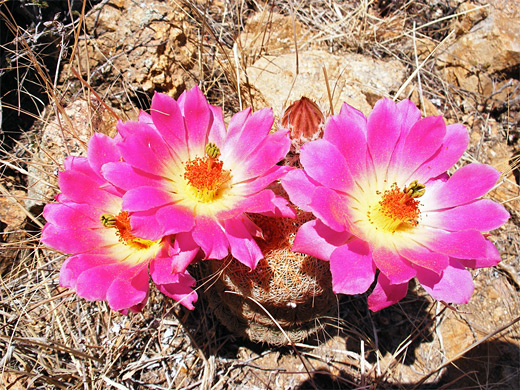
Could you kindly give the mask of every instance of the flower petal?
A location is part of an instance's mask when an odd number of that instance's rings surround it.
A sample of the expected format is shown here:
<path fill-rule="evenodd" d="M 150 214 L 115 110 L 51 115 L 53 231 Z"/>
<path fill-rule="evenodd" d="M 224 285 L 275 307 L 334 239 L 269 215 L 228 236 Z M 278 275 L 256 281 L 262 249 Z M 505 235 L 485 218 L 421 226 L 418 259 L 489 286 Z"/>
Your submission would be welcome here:
<path fill-rule="evenodd" d="M 366 132 L 367 120 L 364 114 L 346 103 L 341 107 L 340 115 L 330 117 L 326 124 L 323 138 L 335 146 L 343 155 L 346 161 L 348 161 L 348 166 L 354 177 L 365 172 L 366 166 L 366 155 L 367 149 Z"/>
<path fill-rule="evenodd" d="M 157 212 L 156 216 L 157 220 L 163 229 L 163 234 L 167 235 L 190 231 L 195 225 L 195 218 L 192 211 L 185 207 L 173 204 L 160 208 Z"/>
<path fill-rule="evenodd" d="M 196 282 L 187 272 L 178 274 L 178 278 L 177 282 L 173 283 L 158 285 L 158 289 L 164 294 L 172 298 L 190 310 L 194 310 L 194 304 L 198 298 L 197 293 L 193 291 L 191 287 L 195 286 Z"/>
<path fill-rule="evenodd" d="M 441 146 L 436 154 L 422 165 L 417 170 L 413 175 L 413 178 L 423 183 L 447 171 L 460 159 L 467 147 L 469 142 L 469 135 L 467 129 L 462 124 L 455 124 L 446 126 L 446 133 Z"/>
<path fill-rule="evenodd" d="M 417 268 L 417 278 L 425 290 L 434 298 L 448 303 L 463 304 L 468 303 L 473 292 L 474 286 L 471 273 L 465 269 L 461 263 L 455 259 L 451 258 L 450 263 L 442 273 L 441 275 L 436 274 L 427 269 Z"/>
<path fill-rule="evenodd" d="M 210 218 L 202 217 L 196 219 L 196 224 L 192 234 L 194 240 L 203 250 L 207 259 L 222 259 L 228 255 L 229 243 L 225 234 L 221 226 L 214 220 Z"/>
<path fill-rule="evenodd" d="M 208 142 L 208 136 L 209 130 L 213 121 L 213 115 L 208 103 L 204 95 L 197 85 L 186 94 L 184 102 L 184 107 L 183 111 L 188 141 L 188 148 L 190 153 L 190 157 L 194 158 L 198 156 L 203 156 L 205 152 L 205 147 Z"/>
<path fill-rule="evenodd" d="M 150 113 L 154 124 L 158 132 L 166 142 L 172 150 L 178 151 L 181 155 L 188 156 L 188 146 L 184 118 L 178 103 L 172 98 L 165 94 L 159 93 L 155 93 L 151 103 Z"/>
<path fill-rule="evenodd" d="M 430 239 L 422 243 L 424 245 L 433 251 L 445 254 L 452 257 L 463 259 L 469 259 L 474 258 L 479 259 L 486 258 L 487 250 L 487 240 L 483 237 L 481 233 L 475 230 L 469 230 L 454 232 L 448 232 L 436 229 L 428 229 L 432 231 L 429 233 Z"/>
<path fill-rule="evenodd" d="M 59 179 L 59 185 L 62 192 L 68 200 L 78 203 L 84 203 L 100 209 L 110 210 L 119 207 L 121 202 L 120 198 L 104 190 L 99 188 L 99 184 L 90 177 L 80 172 L 71 170 L 60 172 Z"/>
<path fill-rule="evenodd" d="M 105 163 L 119 161 L 121 156 L 113 139 L 101 133 L 95 133 L 89 140 L 87 151 L 87 157 L 92 170 L 99 175 L 101 174 L 101 168 Z"/>
<path fill-rule="evenodd" d="M 474 259 L 459 259 L 459 262 L 463 264 L 466 267 L 473 268 L 477 268 L 492 267 L 497 265 L 501 260 L 500 254 L 495 246 L 491 241 L 485 239 L 486 243 L 486 254 L 482 258 Z"/>
<path fill-rule="evenodd" d="M 369 309 L 374 312 L 378 311 L 396 303 L 405 297 L 408 290 L 408 282 L 397 284 L 391 284 L 388 278 L 386 278 L 384 274 L 380 273 L 377 282 L 376 286 L 371 294 L 368 298 Z"/>
<path fill-rule="evenodd" d="M 304 211 L 311 212 L 310 204 L 312 200 L 312 195 L 315 189 L 315 188 L 320 185 L 313 180 L 301 169 L 297 169 L 289 172 L 281 179 L 282 186 L 289 196 L 290 200 Z"/>
<path fill-rule="evenodd" d="M 60 270 L 59 282 L 60 286 L 72 289 L 76 289 L 76 283 L 79 276 L 86 270 L 100 266 L 116 263 L 116 260 L 103 254 L 93 254 L 85 253 L 69 257 L 66 261 L 65 261 Z"/>
<path fill-rule="evenodd" d="M 248 218 L 245 215 L 238 218 L 230 219 L 224 221 L 224 228 L 226 236 L 230 246 L 232 256 L 248 267 L 254 269 L 259 261 L 263 256 L 262 252 L 255 240 L 254 240 L 246 227 L 244 220 Z"/>
<path fill-rule="evenodd" d="M 173 272 L 177 273 L 181 273 L 185 271 L 189 264 L 193 262 L 200 250 L 200 247 L 194 240 L 191 232 L 183 232 L 175 235 L 175 240 L 174 245 L 173 252 L 176 253 L 172 258 Z"/>
<path fill-rule="evenodd" d="M 377 171 L 384 171 L 385 173 L 401 133 L 400 115 L 396 105 L 391 99 L 381 99 L 375 105 L 368 119 L 367 126 L 367 137 L 368 149 Z M 379 180 L 385 179 L 383 176 Z"/>
<path fill-rule="evenodd" d="M 446 128 L 442 116 L 432 117 L 427 117 L 415 123 L 410 130 L 404 142 L 402 150 L 398 159 L 395 163 L 399 174 L 404 174 L 403 169 L 409 175 L 415 171 L 440 148 L 441 144 L 446 132 Z"/>
<path fill-rule="evenodd" d="M 102 213 L 97 209 L 91 207 L 87 204 L 81 204 L 69 202 L 65 202 L 61 203 L 57 203 L 47 204 L 44 208 L 43 215 L 47 222 L 54 225 L 64 228 L 68 228 L 72 227 L 82 229 L 97 228 L 101 227 L 100 217 Z"/>
<path fill-rule="evenodd" d="M 415 276 L 416 272 L 415 270 L 408 261 L 397 253 L 397 251 L 384 247 L 379 247 L 374 249 L 372 253 L 375 264 L 388 279 L 393 284 L 401 284 L 407 282 Z"/>
<path fill-rule="evenodd" d="M 127 192 L 123 197 L 123 209 L 130 212 L 137 211 L 142 211 L 166 205 L 173 202 L 172 195 L 171 193 L 160 188 L 154 187 L 138 187 Z"/>
<path fill-rule="evenodd" d="M 148 296 L 149 280 L 148 271 L 146 266 L 138 266 L 138 271 L 132 269 L 123 272 L 115 279 L 106 292 L 106 299 L 110 306 L 114 310 L 120 310 L 136 306 L 142 307 L 142 303 L 146 300 Z"/>
<path fill-rule="evenodd" d="M 463 167 L 455 172 L 443 185 L 438 187 L 435 193 L 425 193 L 423 201 L 427 206 L 424 211 L 440 209 L 461 205 L 469 202 L 486 194 L 495 184 L 501 174 L 491 166 L 484 164 L 473 163 Z"/>
<path fill-rule="evenodd" d="M 451 231 L 470 230 L 477 230 L 481 232 L 489 231 L 497 228 L 504 224 L 509 219 L 510 215 L 503 206 L 488 199 L 479 199 L 467 204 L 460 206 L 435 212 L 429 212 L 427 218 L 423 219 L 425 225 Z"/>
<path fill-rule="evenodd" d="M 340 247 L 333 251 L 330 260 L 330 268 L 332 276 L 333 291 L 336 293 L 351 294 L 357 294 L 366 292 L 374 280 L 376 270 L 370 249 L 367 243 L 359 239 L 355 239 Z"/>
<path fill-rule="evenodd" d="M 325 140 L 321 139 L 305 144 L 301 148 L 300 160 L 307 174 L 312 178 L 324 186 L 340 191 L 345 192 L 352 187 L 353 181 L 348 165 L 344 157 L 336 146 Z"/>
<path fill-rule="evenodd" d="M 41 241 L 47 246 L 65 253 L 76 254 L 86 252 L 106 244 L 101 229 L 82 229 L 71 227 L 60 227 L 47 223 L 42 231 Z"/>
<path fill-rule="evenodd" d="M 310 206 L 313 211 L 313 213 L 327 225 L 334 230 L 340 232 L 345 231 L 346 223 L 344 210 L 345 206 L 345 201 L 334 191 L 325 187 L 317 187 L 314 191 Z"/>
<path fill-rule="evenodd" d="M 128 264 L 120 263 L 113 263 L 111 264 L 106 264 L 96 267 L 88 269 L 79 275 L 76 286 L 76 293 L 80 296 L 91 301 L 102 301 L 107 299 L 107 292 L 110 286 L 120 274 L 129 268 Z"/>
<path fill-rule="evenodd" d="M 410 262 L 414 264 L 425 268 L 439 274 L 448 266 L 449 262 L 449 258 L 447 255 L 431 251 L 427 248 L 419 244 L 412 247 L 398 249 L 398 253 L 405 258 Z"/>
<path fill-rule="evenodd" d="M 144 186 L 147 187 L 161 187 L 160 177 L 140 170 L 125 162 L 117 162 L 113 163 L 106 163 L 101 170 L 103 177 L 112 184 L 126 191 L 135 188 Z"/>
<path fill-rule="evenodd" d="M 291 249 L 294 252 L 301 252 L 320 259 L 329 261 L 333 251 L 345 244 L 347 240 L 351 237 L 350 233 L 346 231 L 341 232 L 337 232 L 324 224 L 319 220 L 313 220 L 308 222 L 307 222 L 300 227 L 295 237 L 293 245 Z"/>

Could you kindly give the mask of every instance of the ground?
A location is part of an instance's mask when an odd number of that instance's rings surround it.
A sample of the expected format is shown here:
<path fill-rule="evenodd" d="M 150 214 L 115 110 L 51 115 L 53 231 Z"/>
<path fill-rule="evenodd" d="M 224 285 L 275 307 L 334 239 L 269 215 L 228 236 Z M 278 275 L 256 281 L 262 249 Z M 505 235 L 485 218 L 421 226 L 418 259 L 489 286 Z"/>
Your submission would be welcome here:
<path fill-rule="evenodd" d="M 0 36 L 1 161 L 0 174 L 0 387 L 8 389 L 42 388 L 127 389 L 315 389 L 520 389 L 520 250 L 518 241 L 520 225 L 519 174 L 520 54 L 514 46 L 520 11 L 514 1 L 347 1 L 343 2 L 151 1 L 146 4 L 125 0 L 83 2 L 58 0 L 42 2 L 0 2 L 0 18 L 9 31 Z M 475 291 L 468 305 L 448 306 L 429 297 L 419 285 L 412 283 L 405 300 L 376 314 L 367 309 L 367 295 L 339 296 L 331 316 L 321 319 L 325 329 L 304 342 L 282 347 L 253 343 L 231 334 L 215 317 L 205 297 L 212 292 L 210 283 L 199 283 L 200 299 L 194 311 L 185 310 L 152 288 L 148 304 L 141 313 L 125 316 L 110 310 L 105 302 L 88 302 L 58 284 L 59 268 L 67 256 L 47 249 L 39 241 L 43 207 L 58 192 L 56 177 L 65 155 L 84 153 L 87 139 L 95 132 L 114 135 L 116 119 L 135 119 L 140 109 L 148 109 L 154 90 L 176 96 L 197 83 L 212 103 L 223 108 L 227 120 L 242 107 L 272 106 L 279 117 L 284 103 L 297 98 L 290 93 L 309 94 L 328 116 L 339 97 L 367 112 L 380 97 L 410 98 L 428 115 L 443 115 L 447 123 L 464 123 L 471 135 L 470 147 L 456 166 L 475 161 L 490 164 L 504 174 L 488 197 L 505 205 L 512 218 L 489 236 L 503 255 L 498 267 L 474 270 Z M 189 271 L 202 275 L 197 264 Z"/>

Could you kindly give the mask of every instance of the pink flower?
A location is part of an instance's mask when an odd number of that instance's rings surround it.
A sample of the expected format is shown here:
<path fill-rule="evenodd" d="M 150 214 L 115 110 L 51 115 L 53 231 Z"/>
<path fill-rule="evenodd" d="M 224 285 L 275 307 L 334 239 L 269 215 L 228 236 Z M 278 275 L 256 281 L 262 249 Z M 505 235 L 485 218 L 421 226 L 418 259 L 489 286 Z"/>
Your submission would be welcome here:
<path fill-rule="evenodd" d="M 368 299 L 371 310 L 376 311 L 395 303 L 405 296 L 409 280 L 416 277 L 428 293 L 436 299 L 451 303 L 468 303 L 473 291 L 472 277 L 466 267 L 476 268 L 494 266 L 501 260 L 496 247 L 481 234 L 501 226 L 510 217 L 504 207 L 488 199 L 479 199 L 495 185 L 500 174 L 491 166 L 473 163 L 460 168 L 450 178 L 446 173 L 458 160 L 468 146 L 468 135 L 464 125 L 445 125 L 442 117 L 421 117 L 419 110 L 409 100 L 396 104 L 389 99 L 378 101 L 368 119 L 361 113 L 345 103 L 339 115 L 331 117 L 326 125 L 323 139 L 308 143 L 302 147 L 300 159 L 304 169 L 290 172 L 281 180 L 292 201 L 304 210 L 313 212 L 317 219 L 304 224 L 297 233 L 293 249 L 330 262 L 334 292 L 357 295 L 368 290 L 380 270 L 375 288 Z"/>
<path fill-rule="evenodd" d="M 141 310 L 147 300 L 149 284 L 149 272 L 161 292 L 177 300 L 189 309 L 194 309 L 193 304 L 197 299 L 197 295 L 191 288 L 196 282 L 187 272 L 178 273 L 172 272 L 172 257 L 176 252 L 172 246 L 170 237 L 161 237 L 156 240 L 143 239 L 131 229 L 132 215 L 123 208 L 122 190 L 110 184 L 102 177 L 100 172 L 103 164 L 120 160 L 120 155 L 114 140 L 101 134 L 95 134 L 88 143 L 88 157 L 70 157 L 65 160 L 65 171 L 59 174 L 59 183 L 62 193 L 57 197 L 58 203 L 47 205 L 44 210 L 44 216 L 48 222 L 42 232 L 42 242 L 49 247 L 73 255 L 66 260 L 61 269 L 60 276 L 60 285 L 75 290 L 78 295 L 88 300 L 95 301 L 106 300 L 112 309 L 124 312 Z"/>
<path fill-rule="evenodd" d="M 181 273 L 195 257 L 201 248 L 206 258 L 222 259 L 229 253 L 252 269 L 263 256 L 253 237 L 262 234 L 244 213 L 260 213 L 270 215 L 294 216 L 294 212 L 283 198 L 274 194 L 267 186 L 284 175 L 290 168 L 276 165 L 286 154 L 290 146 L 287 129 L 270 134 L 270 130 L 274 120 L 271 110 L 266 109 L 253 113 L 249 108 L 235 115 L 226 130 L 220 109 L 209 105 L 201 91 L 196 86 L 176 100 L 163 94 L 154 94 L 150 114 L 141 113 L 138 122 L 119 123 L 117 128 L 123 140 L 119 145 L 124 161 L 104 164 L 103 175 L 111 183 L 127 191 L 123 197 L 123 208 L 133 213 L 132 227 L 139 236 L 153 241 L 165 235 L 175 234 L 175 248 L 179 253 L 174 259 L 174 270 Z"/>

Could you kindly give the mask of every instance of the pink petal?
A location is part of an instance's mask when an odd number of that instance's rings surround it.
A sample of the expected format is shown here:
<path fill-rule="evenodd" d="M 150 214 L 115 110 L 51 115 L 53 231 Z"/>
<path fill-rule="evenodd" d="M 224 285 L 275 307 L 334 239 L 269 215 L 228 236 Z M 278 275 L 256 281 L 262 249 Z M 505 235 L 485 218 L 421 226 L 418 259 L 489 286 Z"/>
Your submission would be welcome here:
<path fill-rule="evenodd" d="M 159 93 L 155 93 L 152 102 L 150 112 L 154 123 L 159 133 L 169 146 L 174 150 L 178 150 L 181 154 L 186 155 L 188 146 L 184 118 L 178 103 L 172 98 L 165 94 Z"/>
<path fill-rule="evenodd" d="M 301 148 L 300 160 L 307 174 L 322 185 L 338 191 L 346 192 L 353 186 L 353 180 L 349 168 L 345 159 L 339 150 L 331 143 L 323 139 L 304 144 Z"/>
<path fill-rule="evenodd" d="M 471 273 L 465 269 L 463 265 L 458 261 L 454 259 L 450 259 L 450 263 L 440 276 L 428 270 L 419 268 L 417 270 L 417 278 L 425 290 L 435 299 L 443 301 L 447 303 L 464 304 L 470 300 L 474 287 Z"/>
<path fill-rule="evenodd" d="M 375 248 L 372 253 L 374 261 L 377 267 L 389 280 L 393 284 L 402 284 L 407 282 L 415 276 L 416 272 L 415 270 L 407 260 L 401 256 L 394 250 L 383 247 Z"/>
<path fill-rule="evenodd" d="M 353 177 L 358 177 L 366 171 L 366 162 L 367 150 L 366 131 L 367 121 L 364 115 L 359 111 L 345 103 L 344 103 L 338 116 L 331 116 L 325 127 L 323 139 L 334 145 L 343 154 L 344 158 L 348 163 L 348 167 Z"/>
<path fill-rule="evenodd" d="M 378 311 L 396 303 L 405 297 L 408 290 L 408 282 L 397 284 L 391 284 L 384 274 L 380 273 L 377 282 L 376 286 L 371 294 L 368 298 L 369 309 L 374 312 Z"/>
<path fill-rule="evenodd" d="M 172 204 L 160 208 L 157 212 L 156 216 L 157 220 L 162 227 L 164 235 L 175 234 L 177 233 L 191 231 L 195 225 L 195 221 L 193 211 L 185 207 L 174 204 Z"/>
<path fill-rule="evenodd" d="M 110 306 L 114 310 L 120 310 L 136 306 L 146 300 L 148 295 L 149 279 L 147 267 L 141 267 L 137 266 L 141 269 L 137 273 L 133 270 L 124 272 L 116 279 L 115 279 L 106 292 L 106 299 Z"/>
<path fill-rule="evenodd" d="M 80 172 L 69 170 L 60 173 L 59 178 L 59 185 L 62 192 L 68 200 L 78 203 L 85 203 L 97 208 L 100 209 L 110 210 L 116 205 L 120 205 L 120 198 L 106 191 L 99 188 L 99 184 L 88 176 Z"/>
<path fill-rule="evenodd" d="M 88 269 L 79 275 L 76 286 L 76 291 L 77 295 L 91 301 L 99 301 L 106 300 L 107 292 L 110 286 L 120 274 L 130 268 L 127 264 L 121 263 L 114 263 L 112 264 L 106 264 L 96 267 Z"/>
<path fill-rule="evenodd" d="M 346 202 L 334 191 L 325 187 L 317 187 L 314 191 L 310 206 L 313 211 L 313 213 L 327 225 L 334 230 L 338 232 L 344 231 L 346 226 L 345 214 L 344 210 Z"/>
<path fill-rule="evenodd" d="M 331 229 L 319 220 L 314 220 L 307 222 L 300 227 L 295 237 L 291 251 L 304 253 L 317 258 L 328 261 L 332 254 L 332 252 L 340 246 L 345 245 L 346 242 L 351 235 L 347 231 L 337 232 Z"/>
<path fill-rule="evenodd" d="M 399 159 L 396 163 L 401 167 L 400 171 L 404 170 L 409 174 L 411 174 L 436 152 L 440 147 L 446 132 L 446 127 L 441 116 L 435 117 L 427 117 L 417 122 L 413 125 L 404 141 L 402 150 L 400 154 Z"/>
<path fill-rule="evenodd" d="M 213 122 L 211 128 L 209 132 L 208 142 L 216 144 L 219 148 L 224 145 L 225 139 L 227 135 L 227 131 L 223 117 L 222 109 L 220 107 L 209 105 L 213 115 Z"/>
<path fill-rule="evenodd" d="M 267 172 L 276 164 L 284 158 L 290 147 L 290 140 L 288 137 L 288 130 L 281 130 L 269 135 L 261 142 L 259 144 L 252 154 L 248 155 L 246 159 L 240 162 L 242 168 L 238 171 L 240 172 L 237 176 L 241 182 L 242 181 L 263 175 Z M 242 145 L 239 149 L 243 149 Z"/>
<path fill-rule="evenodd" d="M 161 187 L 161 182 L 160 177 L 140 170 L 125 162 L 118 162 L 114 163 L 106 163 L 101 170 L 103 177 L 112 184 L 126 191 L 139 187 Z"/>
<path fill-rule="evenodd" d="M 52 203 L 45 206 L 43 213 L 44 217 L 48 223 L 65 228 L 77 228 L 82 229 L 97 228 L 101 227 L 100 217 L 102 213 L 97 209 L 91 207 L 87 204 L 80 204 L 69 202 L 62 203 Z"/>
<path fill-rule="evenodd" d="M 225 220 L 224 225 L 225 233 L 230 246 L 232 256 L 253 270 L 259 261 L 263 256 L 262 252 L 253 238 L 247 229 L 244 221 L 248 217 L 243 216 L 237 218 Z"/>
<path fill-rule="evenodd" d="M 273 110 L 269 108 L 265 108 L 255 112 L 250 115 L 250 110 L 245 110 L 241 113 L 235 115 L 240 115 L 236 120 L 232 120 L 228 129 L 228 135 L 223 148 L 222 153 L 224 159 L 229 158 L 228 156 L 232 155 L 235 162 L 247 162 L 251 153 L 259 154 L 256 150 L 262 142 L 269 138 L 268 135 L 274 121 Z M 279 134 L 286 134 L 288 131 L 283 131 Z M 288 152 L 288 147 L 284 154 Z M 275 162 L 279 161 L 283 156 Z M 244 123 L 244 116 L 246 119 Z"/>
<path fill-rule="evenodd" d="M 449 262 L 449 258 L 447 255 L 431 251 L 427 248 L 418 244 L 412 247 L 398 249 L 398 253 L 412 263 L 420 266 L 439 274 L 448 266 Z"/>
<path fill-rule="evenodd" d="M 120 151 L 125 161 L 134 167 L 149 173 L 160 176 L 167 172 L 172 161 L 175 161 L 175 156 L 172 155 L 171 150 L 155 129 L 145 124 L 134 122 L 128 122 L 124 125 L 132 129 L 132 135 L 125 138 L 119 145 Z"/>
<path fill-rule="evenodd" d="M 186 95 L 184 103 L 184 113 L 186 132 L 188 139 L 188 146 L 191 158 L 202 155 L 205 151 L 205 147 L 208 142 L 208 134 L 213 118 L 211 110 L 207 101 L 204 95 L 196 84 Z"/>
<path fill-rule="evenodd" d="M 119 161 L 121 156 L 113 139 L 101 133 L 95 133 L 88 142 L 87 155 L 89 163 L 93 171 L 100 175 L 101 173 L 101 168 L 105 163 Z"/>
<path fill-rule="evenodd" d="M 86 252 L 104 245 L 105 244 L 101 229 L 78 229 L 73 227 L 63 228 L 47 223 L 42 231 L 41 241 L 47 246 L 65 253 L 69 253 L 74 254 Z"/>
<path fill-rule="evenodd" d="M 176 234 L 175 239 L 173 252 L 175 253 L 172 258 L 173 272 L 178 273 L 185 271 L 189 264 L 193 262 L 200 250 L 200 246 L 194 241 L 191 231 L 186 233 L 180 233 Z"/>
<path fill-rule="evenodd" d="M 133 235 L 137 237 L 154 241 L 159 239 L 164 236 L 164 229 L 158 222 L 156 218 L 157 209 L 149 209 L 151 210 L 133 212 L 131 215 L 131 231 Z"/>
<path fill-rule="evenodd" d="M 284 176 L 287 172 L 291 171 L 293 168 L 286 166 L 281 166 L 275 165 L 261 176 L 253 180 L 235 184 L 236 187 L 240 188 L 241 194 L 247 195 L 255 193 L 260 191 L 264 189 L 273 182 L 279 179 Z"/>
<path fill-rule="evenodd" d="M 73 171 L 77 173 L 80 173 L 88 177 L 91 181 L 96 183 L 96 187 L 105 184 L 105 181 L 99 173 L 93 171 L 86 157 L 71 156 L 65 157 L 64 163 L 65 171 Z"/>
<path fill-rule="evenodd" d="M 225 234 L 221 226 L 214 220 L 210 218 L 202 217 L 201 218 L 197 218 L 195 227 L 192 234 L 194 240 L 203 250 L 207 259 L 221 259 L 227 256 L 229 252 L 229 243 Z"/>
<path fill-rule="evenodd" d="M 154 187 L 138 187 L 127 192 L 123 197 L 123 209 L 127 211 L 142 211 L 166 205 L 173 202 L 172 195 L 170 192 Z"/>
<path fill-rule="evenodd" d="M 423 183 L 427 181 L 431 178 L 436 177 L 451 168 L 459 159 L 463 154 L 467 147 L 469 142 L 469 135 L 467 130 L 462 124 L 455 124 L 446 126 L 446 134 L 441 147 L 435 155 L 421 166 L 417 170 L 413 175 L 413 179 Z"/>
<path fill-rule="evenodd" d="M 159 285 L 157 286 L 160 291 L 164 294 L 172 298 L 177 301 L 188 309 L 193 310 L 194 306 L 193 304 L 197 301 L 198 297 L 195 291 L 190 288 L 194 286 L 196 282 L 187 272 L 182 274 L 178 274 L 178 281 L 174 283 Z"/>
<path fill-rule="evenodd" d="M 479 199 L 468 204 L 436 212 L 430 212 L 427 219 L 423 222 L 427 225 L 445 230 L 455 231 L 464 230 L 477 230 L 481 232 L 493 230 L 504 224 L 510 218 L 509 214 L 503 206 L 488 199 Z"/>
<path fill-rule="evenodd" d="M 492 242 L 486 239 L 486 253 L 484 257 L 476 259 L 459 259 L 459 262 L 463 264 L 466 267 L 473 268 L 477 268 L 492 267 L 497 265 L 501 261 L 501 257 L 499 252 Z"/>
<path fill-rule="evenodd" d="M 381 99 L 375 105 L 368 119 L 367 126 L 367 137 L 368 149 L 372 158 L 375 167 L 386 170 L 401 133 L 401 127 L 400 116 L 395 103 L 389 99 Z"/>
<path fill-rule="evenodd" d="M 489 165 L 473 163 L 463 167 L 455 172 L 443 186 L 442 185 L 435 195 L 435 209 L 441 209 L 461 205 L 469 202 L 486 194 L 496 183 L 500 175 L 498 171 Z"/>
<path fill-rule="evenodd" d="M 436 229 L 430 229 L 431 231 L 430 235 L 431 240 L 422 242 L 423 245 L 435 252 L 439 252 L 455 258 L 466 259 L 476 258 L 478 259 L 486 257 L 487 249 L 487 242 L 480 232 L 473 230 L 469 230 L 454 232 L 448 232 Z"/>
<path fill-rule="evenodd" d="M 282 185 L 289 196 L 290 200 L 296 205 L 305 211 L 311 212 L 310 204 L 312 200 L 312 196 L 313 195 L 315 188 L 320 185 L 313 180 L 301 169 L 297 169 L 287 173 L 281 180 Z"/>
<path fill-rule="evenodd" d="M 167 247 L 163 247 L 161 251 L 155 258 L 150 261 L 149 266 L 150 275 L 152 279 L 155 284 L 165 284 L 178 281 L 177 280 L 176 272 L 173 271 L 173 261 L 169 251 Z M 170 239 L 169 237 L 164 239 L 167 243 Z"/>
<path fill-rule="evenodd" d="M 330 260 L 330 268 L 332 276 L 333 291 L 336 293 L 351 294 L 357 294 L 366 292 L 374 280 L 376 268 L 372 260 L 371 252 L 367 243 L 359 239 L 355 239 L 340 247 L 333 251 Z"/>
<path fill-rule="evenodd" d="M 62 266 L 60 270 L 59 282 L 60 286 L 72 289 L 76 289 L 76 283 L 79 276 L 85 271 L 92 268 L 109 264 L 113 264 L 117 260 L 102 254 L 90 254 L 86 253 L 69 257 Z"/>
<path fill-rule="evenodd" d="M 271 200 L 274 207 L 274 210 L 266 212 L 261 212 L 261 214 L 268 216 L 279 217 L 296 218 L 296 213 L 294 209 L 290 203 L 283 197 L 276 195 Z"/>
<path fill-rule="evenodd" d="M 272 190 L 267 189 L 257 193 L 246 197 L 236 203 L 233 209 L 223 211 L 218 213 L 216 217 L 221 220 L 233 218 L 237 217 L 245 212 L 254 213 L 259 213 L 276 212 L 276 203 L 273 201 L 276 197 Z"/>
<path fill-rule="evenodd" d="M 421 119 L 421 114 L 420 110 L 416 107 L 414 103 L 407 99 L 405 99 L 397 104 L 397 110 L 400 114 L 401 130 L 401 138 L 404 140 L 409 133 L 413 125 Z"/>

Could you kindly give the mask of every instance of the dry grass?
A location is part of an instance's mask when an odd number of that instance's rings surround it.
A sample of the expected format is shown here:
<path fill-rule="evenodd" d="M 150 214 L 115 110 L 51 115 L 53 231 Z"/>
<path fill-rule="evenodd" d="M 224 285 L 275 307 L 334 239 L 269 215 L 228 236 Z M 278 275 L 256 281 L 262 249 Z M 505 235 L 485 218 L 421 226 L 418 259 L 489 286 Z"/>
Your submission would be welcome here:
<path fill-rule="evenodd" d="M 287 348 L 269 348 L 237 339 L 217 323 L 202 297 L 193 313 L 186 311 L 153 290 L 144 312 L 124 317 L 110 310 L 105 303 L 89 303 L 58 286 L 59 267 L 67 256 L 45 249 L 38 240 L 43 221 L 41 199 L 28 199 L 32 185 L 50 175 L 46 187 L 51 193 L 57 190 L 52 178 L 62 164 L 53 157 L 45 160 L 39 147 L 43 128 L 59 114 L 61 133 L 68 153 L 81 153 L 85 145 L 83 137 L 98 131 L 109 132 L 99 120 L 103 101 L 115 110 L 113 116 L 129 116 L 149 104 L 150 94 L 134 89 L 132 83 L 115 71 L 105 81 L 95 78 L 106 64 L 90 69 L 84 42 L 95 39 L 84 30 L 89 7 L 70 2 L 42 2 L 30 8 L 31 18 L 4 1 L 0 1 L 0 18 L 11 32 L 2 38 L 2 87 L 0 93 L 3 123 L 0 176 L 0 198 L 2 206 L 0 269 L 0 387 L 8 389 L 38 388 L 107 389 L 195 389 L 314 388 L 357 389 L 520 388 L 519 274 L 520 252 L 518 237 L 520 222 L 519 187 L 510 174 L 514 172 L 518 182 L 518 111 L 519 93 L 514 89 L 503 103 L 446 83 L 435 66 L 436 50 L 452 38 L 451 23 L 459 10 L 448 1 L 432 5 L 425 1 L 271 2 L 254 1 L 212 2 L 185 0 L 178 2 L 191 29 L 187 39 L 196 47 L 194 68 L 185 70 L 187 85 L 198 83 L 213 103 L 223 107 L 227 116 L 255 102 L 245 69 L 263 54 L 277 52 L 269 42 L 278 26 L 271 23 L 274 12 L 290 16 L 309 31 L 300 41 L 293 42 L 295 52 L 316 46 L 338 54 L 349 51 L 379 57 L 400 59 L 411 76 L 397 98 L 415 96 L 424 111 L 428 109 L 426 102 L 434 100 L 450 123 L 464 121 L 472 132 L 472 144 L 459 164 L 476 161 L 502 166 L 504 179 L 491 196 L 505 204 L 513 218 L 492 236 L 505 259 L 498 267 L 474 272 L 477 287 L 470 305 L 453 308 L 431 300 L 419 286 L 411 286 L 408 296 L 399 304 L 375 314 L 367 311 L 366 296 L 338 297 L 337 315 L 330 319 L 329 327 L 312 341 Z M 252 13 L 263 13 L 264 26 L 256 31 L 259 45 L 244 47 L 238 38 Z M 64 107 L 84 98 L 90 110 L 83 124 L 71 119 Z M 202 281 L 198 291 L 211 293 L 211 279 Z M 53 20 L 58 5 L 63 12 Z"/>

